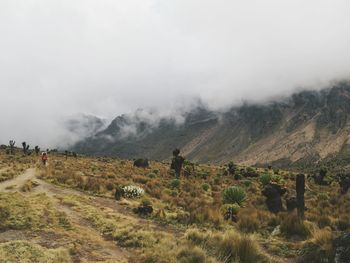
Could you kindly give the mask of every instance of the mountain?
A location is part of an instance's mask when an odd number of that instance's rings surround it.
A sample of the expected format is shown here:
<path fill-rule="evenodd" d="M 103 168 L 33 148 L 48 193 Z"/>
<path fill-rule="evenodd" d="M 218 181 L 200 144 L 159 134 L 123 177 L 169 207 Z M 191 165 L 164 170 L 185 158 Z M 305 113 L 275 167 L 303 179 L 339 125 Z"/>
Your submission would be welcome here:
<path fill-rule="evenodd" d="M 106 120 L 97 117 L 92 115 L 81 114 L 77 114 L 73 116 L 72 116 L 64 121 L 65 122 L 65 126 L 68 131 L 73 133 L 78 134 L 89 137 L 92 136 L 104 128 L 105 128 L 106 124 Z"/>
<path fill-rule="evenodd" d="M 170 158 L 172 150 L 176 147 L 180 148 L 183 155 L 194 161 L 201 162 L 224 163 L 232 160 L 237 163 L 250 165 L 271 163 L 278 166 L 296 164 L 313 163 L 331 158 L 335 158 L 346 162 L 350 160 L 350 84 L 346 82 L 339 82 L 332 87 L 318 91 L 302 91 L 280 101 L 275 101 L 265 104 L 246 104 L 240 107 L 233 107 L 224 112 L 213 112 L 201 106 L 183 115 L 184 121 L 180 124 L 170 118 L 161 118 L 156 121 L 150 122 L 135 115 L 123 115 L 114 119 L 107 128 L 81 141 L 74 146 L 74 150 L 85 154 L 118 156 L 122 158 L 132 158 L 145 157 L 150 159 L 165 160 Z"/>
<path fill-rule="evenodd" d="M 73 144 L 77 141 L 82 139 L 89 138 L 93 136 L 100 131 L 106 128 L 107 124 L 107 120 L 91 115 L 81 114 L 76 114 L 61 120 L 61 125 L 64 129 L 65 132 L 62 138 L 60 138 L 60 141 L 64 141 L 67 145 Z"/>

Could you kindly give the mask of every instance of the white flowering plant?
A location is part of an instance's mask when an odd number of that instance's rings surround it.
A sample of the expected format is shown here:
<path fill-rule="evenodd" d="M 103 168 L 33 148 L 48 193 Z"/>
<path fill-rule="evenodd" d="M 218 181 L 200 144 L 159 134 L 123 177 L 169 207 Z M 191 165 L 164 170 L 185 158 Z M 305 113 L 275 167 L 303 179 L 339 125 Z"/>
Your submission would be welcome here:
<path fill-rule="evenodd" d="M 121 189 L 123 189 L 123 196 L 127 198 L 138 198 L 144 195 L 145 191 L 140 187 L 132 185 L 127 185 L 129 186 L 125 186 Z"/>

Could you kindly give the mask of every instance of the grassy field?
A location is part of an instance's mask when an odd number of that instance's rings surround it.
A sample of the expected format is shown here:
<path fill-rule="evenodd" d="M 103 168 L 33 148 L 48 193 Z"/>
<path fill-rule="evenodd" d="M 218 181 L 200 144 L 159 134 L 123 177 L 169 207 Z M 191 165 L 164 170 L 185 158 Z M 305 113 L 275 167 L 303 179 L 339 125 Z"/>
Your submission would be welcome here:
<path fill-rule="evenodd" d="M 264 184 L 273 181 L 287 188 L 286 197 L 295 195 L 295 173 L 276 169 L 259 169 L 248 167 L 237 167 L 234 175 L 230 175 L 226 166 L 215 166 L 186 163 L 184 175 L 176 179 L 168 163 L 150 162 L 150 168 L 135 168 L 132 161 L 108 158 L 79 157 L 66 159 L 63 155 L 51 154 L 48 167 L 42 167 L 37 156 L 7 155 L 1 151 L 0 156 L 1 185 L 7 184 L 0 193 L 0 262 L 182 262 L 187 263 L 208 262 L 333 262 L 334 254 L 332 240 L 342 232 L 350 229 L 350 194 L 340 196 L 337 182 L 332 182 L 327 186 L 320 186 L 307 179 L 305 220 L 299 220 L 295 211 L 275 214 L 268 211 L 262 191 Z M 115 200 L 114 196 L 115 190 L 126 186 L 137 187 L 141 193 Z M 224 220 L 228 208 L 233 209 L 236 220 Z M 224 195 L 231 186 L 240 191 L 230 195 Z M 142 213 L 143 207 L 152 207 L 152 213 Z"/>

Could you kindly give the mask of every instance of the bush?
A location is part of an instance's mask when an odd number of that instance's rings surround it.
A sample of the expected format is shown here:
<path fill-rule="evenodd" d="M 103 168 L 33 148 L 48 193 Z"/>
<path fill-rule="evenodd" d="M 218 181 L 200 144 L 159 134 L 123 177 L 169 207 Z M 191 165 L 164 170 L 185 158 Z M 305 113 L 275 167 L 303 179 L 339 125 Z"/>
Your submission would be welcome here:
<path fill-rule="evenodd" d="M 271 179 L 271 175 L 267 173 L 266 173 L 262 175 L 261 175 L 259 179 L 261 184 L 264 186 L 270 183 Z"/>
<path fill-rule="evenodd" d="M 197 173 L 196 176 L 200 178 L 205 179 L 210 175 L 210 173 L 206 171 L 201 171 Z"/>
<path fill-rule="evenodd" d="M 262 255 L 258 247 L 257 243 L 248 236 L 241 236 L 234 232 L 230 232 L 220 241 L 216 245 L 218 250 L 217 253 L 220 256 L 216 258 L 222 258 L 226 259 L 225 262 L 231 262 L 229 263 L 238 262 L 250 263 L 263 262 L 267 262 L 266 258 Z"/>
<path fill-rule="evenodd" d="M 244 214 L 239 216 L 238 226 L 241 231 L 246 233 L 250 233 L 255 232 L 259 230 L 260 224 L 256 216 L 252 215 Z"/>
<path fill-rule="evenodd" d="M 334 253 L 332 243 L 332 233 L 330 228 L 324 228 L 326 229 L 317 230 L 313 235 L 314 238 L 306 242 L 300 250 L 300 256 L 297 262 L 300 263 L 309 263 L 330 262 L 334 262 Z"/>
<path fill-rule="evenodd" d="M 302 237 L 300 238 L 305 238 L 310 235 L 310 232 L 303 220 L 300 219 L 297 215 L 297 213 L 291 213 L 293 214 L 288 214 L 282 221 L 280 227 L 281 233 L 288 237 L 297 236 Z"/>
<path fill-rule="evenodd" d="M 252 181 L 250 180 L 244 180 L 243 183 L 245 186 L 246 187 L 250 187 L 252 185 Z"/>
<path fill-rule="evenodd" d="M 186 239 L 190 241 L 192 244 L 200 246 L 201 245 L 206 242 L 207 242 L 208 236 L 208 235 L 203 232 L 198 230 L 199 229 L 188 229 L 185 235 Z"/>
<path fill-rule="evenodd" d="M 267 257 L 261 251 L 257 243 L 250 237 L 245 235 L 241 235 L 236 232 L 230 231 L 223 235 L 220 233 L 215 234 L 210 232 L 204 232 L 193 229 L 186 232 L 186 238 L 189 242 L 192 247 L 199 246 L 205 251 L 220 262 L 232 263 L 237 262 L 247 263 L 266 262 L 270 262 Z M 197 262 L 195 261 L 189 261 L 192 262 Z"/>
<path fill-rule="evenodd" d="M 179 179 L 173 179 L 170 184 L 170 188 L 172 189 L 176 189 L 180 188 L 181 182 Z"/>
<path fill-rule="evenodd" d="M 206 255 L 204 251 L 201 248 L 197 247 L 185 247 L 181 249 L 177 256 L 178 262 L 183 263 L 205 263 L 206 261 Z"/>
<path fill-rule="evenodd" d="M 236 203 L 239 205 L 240 205 L 245 201 L 246 197 L 246 193 L 244 189 L 240 187 L 236 186 L 232 186 L 234 187 L 230 187 L 224 190 L 223 195 L 223 202 L 225 203 L 232 204 Z"/>
<path fill-rule="evenodd" d="M 209 184 L 205 183 L 202 185 L 202 189 L 205 191 L 208 191 L 210 187 Z"/>
<path fill-rule="evenodd" d="M 156 173 L 152 172 L 146 175 L 150 178 L 154 178 L 158 175 Z M 157 169 L 157 171 L 158 171 L 158 170 Z"/>
<path fill-rule="evenodd" d="M 221 177 L 217 176 L 213 179 L 213 184 L 215 185 L 219 185 L 220 183 L 220 178 Z"/>
<path fill-rule="evenodd" d="M 67 263 L 72 261 L 67 250 L 62 248 L 48 249 L 39 245 L 31 243 L 27 241 L 11 241 L 9 242 L 1 243 L 0 248 L 0 258 L 2 258 L 1 262 L 26 262 L 49 263 Z"/>

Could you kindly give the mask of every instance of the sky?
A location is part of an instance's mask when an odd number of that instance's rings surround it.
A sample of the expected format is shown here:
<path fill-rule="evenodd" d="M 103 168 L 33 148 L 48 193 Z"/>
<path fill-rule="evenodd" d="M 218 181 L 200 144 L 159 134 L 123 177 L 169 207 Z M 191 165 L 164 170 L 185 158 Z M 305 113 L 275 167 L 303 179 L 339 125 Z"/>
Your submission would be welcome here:
<path fill-rule="evenodd" d="M 151 108 L 161 115 L 171 115 L 179 109 L 189 109 L 199 100 L 216 110 L 247 101 L 263 102 L 274 96 L 286 96 L 297 89 L 325 87 L 332 80 L 348 79 L 350 75 L 350 0 L 196 0 L 49 0 L 0 0 L 0 143 L 7 143 L 10 139 L 48 146 L 64 145 L 69 136 L 63 125 L 65 119 L 78 113 L 91 114 L 108 119 L 143 108 Z"/>

